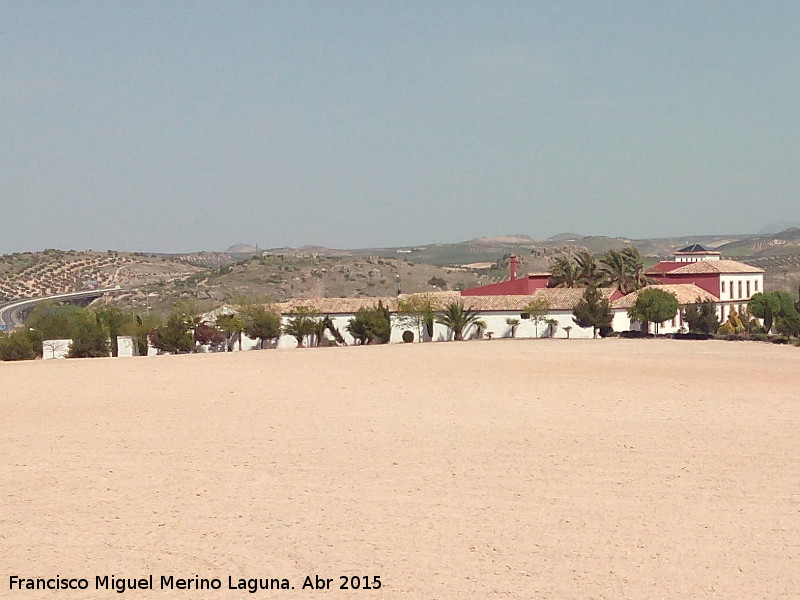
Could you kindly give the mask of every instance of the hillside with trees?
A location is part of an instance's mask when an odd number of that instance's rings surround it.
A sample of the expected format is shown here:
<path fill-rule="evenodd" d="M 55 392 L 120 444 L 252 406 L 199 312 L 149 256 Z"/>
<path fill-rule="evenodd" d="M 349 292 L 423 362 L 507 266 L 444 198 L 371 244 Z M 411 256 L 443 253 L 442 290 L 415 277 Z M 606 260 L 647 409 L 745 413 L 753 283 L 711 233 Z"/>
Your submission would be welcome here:
<path fill-rule="evenodd" d="M 765 269 L 765 287 L 793 292 L 800 281 L 800 229 L 791 229 L 775 234 L 727 236 L 717 235 L 643 239 L 634 239 L 566 233 L 542 241 L 523 235 L 478 238 L 456 243 L 389 248 L 333 249 L 312 246 L 266 250 L 240 243 L 223 252 L 160 254 L 139 252 L 51 250 L 0 255 L 0 302 L 91 289 L 119 286 L 124 290 L 112 301 L 118 306 L 162 310 L 181 299 L 191 298 L 211 305 L 244 297 L 258 297 L 278 301 L 301 297 L 383 297 L 396 295 L 397 290 L 412 292 L 455 290 L 498 282 L 507 278 L 508 256 L 518 255 L 521 273 L 553 270 L 553 286 L 617 285 L 626 291 L 642 285 L 642 270 L 689 243 L 701 243 L 720 250 L 723 255 Z M 634 273 L 625 272 L 631 260 L 638 265 Z M 624 256 L 635 250 L 637 257 Z"/>

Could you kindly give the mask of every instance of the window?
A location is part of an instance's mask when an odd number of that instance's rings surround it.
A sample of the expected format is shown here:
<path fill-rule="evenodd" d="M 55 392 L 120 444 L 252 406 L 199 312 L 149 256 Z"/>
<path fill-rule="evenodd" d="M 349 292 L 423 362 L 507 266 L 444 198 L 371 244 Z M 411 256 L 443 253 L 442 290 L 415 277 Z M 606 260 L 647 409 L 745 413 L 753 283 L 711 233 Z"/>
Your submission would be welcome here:
<path fill-rule="evenodd" d="M 746 283 L 746 297 L 749 298 L 751 294 L 750 290 L 751 282 L 748 280 Z"/>
<path fill-rule="evenodd" d="M 740 279 L 738 282 L 738 298 L 742 298 L 742 282 Z"/>
<path fill-rule="evenodd" d="M 724 294 L 725 292 L 725 288 L 726 286 L 725 281 L 722 281 L 721 284 L 721 293 Z"/>
<path fill-rule="evenodd" d="M 759 286 L 758 281 L 757 279 L 754 283 L 754 291 L 757 292 L 759 291 Z"/>
<path fill-rule="evenodd" d="M 720 307 L 720 321 L 723 322 L 725 321 L 725 306 L 723 305 L 721 306 Z"/>

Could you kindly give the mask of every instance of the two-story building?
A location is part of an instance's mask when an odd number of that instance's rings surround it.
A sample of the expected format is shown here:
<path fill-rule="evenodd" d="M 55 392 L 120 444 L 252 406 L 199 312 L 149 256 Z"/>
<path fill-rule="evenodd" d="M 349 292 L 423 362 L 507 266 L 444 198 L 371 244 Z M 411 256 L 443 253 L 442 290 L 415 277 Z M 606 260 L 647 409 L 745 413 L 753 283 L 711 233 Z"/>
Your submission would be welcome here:
<path fill-rule="evenodd" d="M 718 313 L 721 323 L 726 320 L 733 306 L 738 312 L 745 308 L 750 298 L 756 293 L 764 291 L 764 270 L 738 261 L 721 258 L 718 252 L 712 252 L 698 245 L 694 245 L 675 252 L 673 261 L 661 261 L 647 271 L 647 275 L 662 284 L 693 284 L 717 298 Z"/>

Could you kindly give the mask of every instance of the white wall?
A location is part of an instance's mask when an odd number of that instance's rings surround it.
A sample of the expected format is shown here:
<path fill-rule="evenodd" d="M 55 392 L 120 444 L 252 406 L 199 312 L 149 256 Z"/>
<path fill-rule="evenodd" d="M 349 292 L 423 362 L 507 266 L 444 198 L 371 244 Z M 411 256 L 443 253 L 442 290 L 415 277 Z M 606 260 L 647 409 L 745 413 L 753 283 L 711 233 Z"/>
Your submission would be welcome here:
<path fill-rule="evenodd" d="M 612 325 L 615 332 L 626 331 L 642 331 L 642 324 L 630 318 L 627 314 L 627 309 L 615 309 L 614 319 Z M 683 306 L 673 320 L 669 320 L 659 324 L 658 331 L 659 335 L 666 334 L 679 333 L 683 327 L 683 332 L 688 331 L 688 327 L 682 319 Z M 654 323 L 648 323 L 648 333 L 655 334 L 656 330 Z"/>
<path fill-rule="evenodd" d="M 72 342 L 72 339 L 57 339 L 53 340 L 43 340 L 43 359 L 60 359 L 64 358 L 68 352 Z"/>
<path fill-rule="evenodd" d="M 640 324 L 627 315 L 627 309 L 614 309 L 613 311 L 614 317 L 612 321 L 612 327 L 615 332 L 625 331 L 640 330 Z"/>
<path fill-rule="evenodd" d="M 522 318 L 520 311 L 493 311 L 480 313 L 480 319 L 487 324 L 483 332 L 485 338 L 488 332 L 493 332 L 492 339 L 512 338 L 511 325 L 507 324 L 508 319 L 519 319 L 514 337 L 522 339 L 533 338 L 544 338 L 549 337 L 564 338 L 568 337 L 563 327 L 571 326 L 570 337 L 591 337 L 591 329 L 584 330 L 576 325 L 572 319 L 572 311 L 552 311 L 545 316 L 546 319 L 553 319 L 557 321 L 557 325 L 551 329 L 546 322 L 542 321 L 537 324 L 530 319 Z M 473 326 L 465 334 L 465 339 L 474 339 L 477 332 Z M 588 331 L 588 336 L 583 335 Z"/>
<path fill-rule="evenodd" d="M 346 329 L 350 319 L 356 316 L 353 314 L 340 314 L 338 315 L 329 315 L 333 325 L 343 337 L 347 345 L 355 345 L 355 340 L 353 337 Z M 294 348 L 298 347 L 297 341 L 294 337 L 283 334 L 279 339 L 276 347 L 280 349 L 289 348 Z M 334 338 L 327 329 L 324 334 L 326 342 L 322 343 L 334 343 Z M 281 322 L 282 326 L 287 324 L 291 317 L 283 316 Z M 304 345 L 307 347 L 310 342 L 307 339 Z"/>
<path fill-rule="evenodd" d="M 746 302 L 756 293 L 764 291 L 763 286 L 763 273 L 747 274 L 726 274 L 720 275 L 720 300 L 724 301 L 729 300 Z M 738 283 L 742 281 L 742 292 L 740 296 L 739 289 Z M 750 282 L 750 292 L 748 296 L 747 292 L 747 283 Z M 724 291 L 721 290 L 724 283 Z"/>
<path fill-rule="evenodd" d="M 742 307 L 746 307 L 748 301 L 754 294 L 764 292 L 763 281 L 763 273 L 757 273 L 753 274 L 726 274 L 720 276 L 720 298 L 722 302 L 718 303 L 717 311 L 717 315 L 722 323 L 726 321 L 731 311 L 731 307 L 735 307 L 737 312 L 741 312 Z M 739 282 L 742 283 L 741 295 L 739 292 Z M 748 282 L 750 285 L 748 295 Z"/>
<path fill-rule="evenodd" d="M 552 311 L 546 315 L 546 319 L 554 319 L 558 322 L 552 331 L 545 321 L 538 324 L 538 333 L 536 324 L 529 319 L 522 319 L 520 311 L 500 311 L 480 312 L 480 319 L 486 323 L 486 327 L 482 331 L 483 339 L 488 339 L 487 333 L 492 332 L 492 339 L 512 338 L 511 327 L 506 321 L 510 318 L 520 319 L 514 337 L 521 339 L 554 337 L 555 338 L 567 338 L 565 327 L 571 327 L 570 338 L 592 338 L 592 328 L 581 328 L 574 323 L 572 311 L 563 311 Z M 393 322 L 391 343 L 402 342 L 402 333 L 407 329 L 413 331 L 415 341 L 419 340 L 415 325 L 401 325 L 396 318 Z M 450 341 L 453 337 L 452 332 L 442 324 L 434 323 L 433 341 Z M 476 326 L 471 326 L 464 334 L 465 339 L 476 339 L 478 332 Z M 426 334 L 423 341 L 428 341 Z"/>
<path fill-rule="evenodd" d="M 704 261 L 718 261 L 721 259 L 721 255 L 699 255 L 695 256 L 687 255 L 677 255 L 673 257 L 675 262 L 688 263 L 692 263 Z"/>
<path fill-rule="evenodd" d="M 117 336 L 118 354 L 119 357 L 131 357 L 138 356 L 138 350 L 133 338 L 130 336 Z"/>
<path fill-rule="evenodd" d="M 58 359 L 65 358 L 72 343 L 72 339 L 60 339 L 56 340 L 43 340 L 43 359 Z M 118 357 L 129 357 L 138 356 L 137 349 L 132 336 L 117 336 Z"/>

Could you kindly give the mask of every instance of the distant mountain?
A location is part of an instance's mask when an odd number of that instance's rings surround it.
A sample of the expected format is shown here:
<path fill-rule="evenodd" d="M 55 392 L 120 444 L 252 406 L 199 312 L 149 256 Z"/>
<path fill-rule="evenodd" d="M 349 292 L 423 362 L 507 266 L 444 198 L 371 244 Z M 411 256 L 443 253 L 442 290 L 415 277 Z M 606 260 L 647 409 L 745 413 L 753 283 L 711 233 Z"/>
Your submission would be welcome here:
<path fill-rule="evenodd" d="M 512 254 L 527 258 L 529 263 L 526 268 L 533 270 L 549 263 L 554 256 L 563 253 L 569 254 L 584 249 L 597 256 L 613 249 L 621 249 L 628 246 L 635 246 L 643 256 L 660 259 L 668 258 L 677 249 L 696 243 L 721 251 L 725 256 L 742 259 L 793 254 L 800 254 L 800 227 L 785 229 L 778 234 L 715 234 L 700 236 L 683 236 L 638 239 L 597 235 L 589 236 L 574 232 L 564 232 L 545 239 L 537 239 L 525 234 L 514 234 L 480 237 L 455 243 L 434 243 L 416 246 L 337 249 L 313 245 L 298 247 L 265 248 L 246 244 L 235 244 L 226 251 L 225 261 L 238 260 L 263 252 L 273 255 L 316 257 L 359 257 L 376 256 L 402 259 L 408 262 L 441 266 L 450 266 L 499 261 Z M 192 264 L 214 266 L 205 256 L 190 261 L 188 257 L 182 258 Z"/>
<path fill-rule="evenodd" d="M 726 256 L 745 258 L 762 258 L 771 256 L 800 255 L 800 228 L 792 227 L 770 235 L 766 234 L 750 236 L 718 246 L 719 250 Z"/>
<path fill-rule="evenodd" d="M 775 222 L 768 225 L 759 231 L 760 234 L 774 234 L 782 232 L 788 229 L 796 228 L 800 227 L 800 221 L 794 220 L 780 220 L 782 221 Z"/>
<path fill-rule="evenodd" d="M 575 233 L 561 233 L 547 238 L 547 241 L 556 242 L 560 242 L 575 241 L 585 237 L 581 234 Z"/>
<path fill-rule="evenodd" d="M 790 227 L 773 234 L 736 234 L 633 239 L 623 237 L 587 236 L 568 231 L 543 240 L 520 234 L 481 237 L 457 243 L 434 243 L 416 246 L 339 249 L 308 245 L 297 248 L 268 248 L 242 243 L 232 245 L 224 252 L 201 252 L 181 254 L 159 254 L 115 252 L 80 252 L 55 250 L 0 256 L 0 298 L 31 297 L 53 291 L 73 291 L 99 285 L 119 285 L 131 289 L 126 299 L 118 298 L 137 306 L 168 308 L 177 298 L 189 296 L 211 303 L 249 294 L 278 299 L 319 295 L 366 296 L 394 294 L 398 288 L 408 292 L 432 289 L 430 281 L 446 280 L 448 290 L 488 283 L 505 278 L 508 256 L 518 255 L 523 272 L 546 271 L 557 255 L 571 256 L 584 249 L 596 255 L 634 245 L 649 262 L 670 257 L 675 250 L 696 243 L 719 250 L 722 254 L 766 269 L 768 289 L 795 289 L 800 276 L 800 227 Z"/>
<path fill-rule="evenodd" d="M 460 244 L 486 244 L 490 245 L 503 244 L 529 244 L 534 243 L 538 240 L 529 236 L 520 234 L 515 235 L 484 237 L 476 238 L 462 242 Z"/>
<path fill-rule="evenodd" d="M 773 237 L 778 239 L 782 239 L 788 241 L 796 241 L 800 240 L 800 226 L 792 226 L 775 234 Z"/>
<path fill-rule="evenodd" d="M 254 254 L 259 252 L 259 247 L 247 244 L 239 243 L 240 244 L 235 244 L 226 249 L 225 252 L 236 254 Z"/>
<path fill-rule="evenodd" d="M 632 240 L 625 238 L 620 238 L 604 236 L 584 236 L 575 240 L 570 240 L 570 243 L 586 248 L 591 254 L 599 254 L 604 253 L 612 249 L 620 249 L 633 244 Z M 567 243 L 566 242 L 556 242 L 559 244 Z"/>

